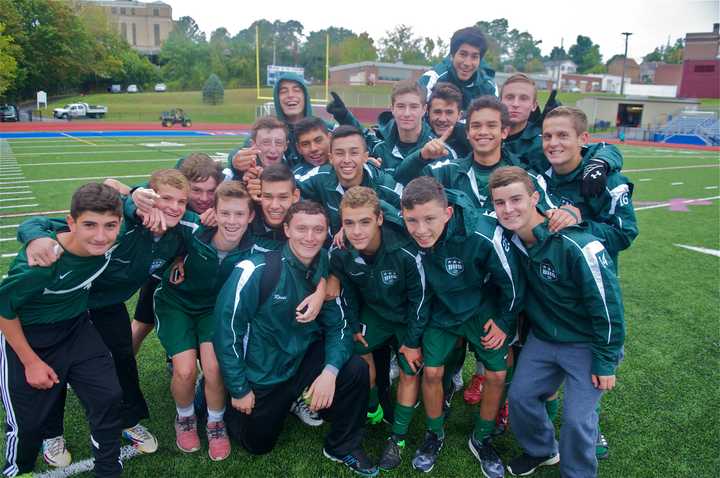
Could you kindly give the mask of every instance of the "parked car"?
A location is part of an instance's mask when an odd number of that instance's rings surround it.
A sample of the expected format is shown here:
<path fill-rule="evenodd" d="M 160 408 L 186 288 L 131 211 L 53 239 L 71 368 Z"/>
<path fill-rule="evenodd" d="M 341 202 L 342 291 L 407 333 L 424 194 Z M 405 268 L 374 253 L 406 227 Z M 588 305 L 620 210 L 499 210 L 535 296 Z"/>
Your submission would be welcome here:
<path fill-rule="evenodd" d="M 139 89 L 137 85 L 135 84 L 130 84 L 127 88 L 127 92 L 130 93 L 138 93 L 139 91 Z"/>
<path fill-rule="evenodd" d="M 122 85 L 118 84 L 114 84 L 110 86 L 109 91 L 112 93 L 122 93 Z"/>
<path fill-rule="evenodd" d="M 19 121 L 19 111 L 16 105 L 9 104 L 0 105 L 0 122 L 15 122 Z"/>
<path fill-rule="evenodd" d="M 162 83 L 157 83 L 156 85 L 155 83 L 154 90 L 156 92 L 165 92 L 167 91 L 167 87 L 166 84 Z"/>
<path fill-rule="evenodd" d="M 95 118 L 102 118 L 107 112 L 107 107 L 99 105 L 92 105 L 85 103 L 75 103 L 69 104 L 61 108 L 55 108 L 53 111 L 53 117 L 61 119 L 80 118 L 84 117 Z"/>

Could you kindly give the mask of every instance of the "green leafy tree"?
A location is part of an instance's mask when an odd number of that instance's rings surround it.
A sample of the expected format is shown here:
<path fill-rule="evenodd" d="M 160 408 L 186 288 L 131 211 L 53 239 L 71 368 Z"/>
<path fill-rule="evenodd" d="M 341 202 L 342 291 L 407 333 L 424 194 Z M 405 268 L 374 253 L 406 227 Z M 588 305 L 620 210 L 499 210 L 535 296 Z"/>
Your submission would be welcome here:
<path fill-rule="evenodd" d="M 569 59 L 569 56 L 565 50 L 564 47 L 560 47 L 554 46 L 552 49 L 548 59 L 552 61 L 565 60 Z"/>
<path fill-rule="evenodd" d="M 357 36 L 345 38 L 337 47 L 337 64 L 344 64 L 355 63 L 365 61 L 376 61 L 378 58 L 378 53 L 373 40 L 368 33 L 364 32 Z"/>
<path fill-rule="evenodd" d="M 210 68 L 210 60 L 209 45 L 204 39 L 204 34 L 200 35 L 193 29 L 188 30 L 188 21 L 183 22 L 177 22 L 175 27 L 161 47 L 159 58 L 163 78 L 172 84 L 174 88 L 183 89 L 199 88 L 203 83 Z"/>
<path fill-rule="evenodd" d="M 602 65 L 602 56 L 599 50 L 599 45 L 593 43 L 590 38 L 582 35 L 578 35 L 575 44 L 570 47 L 568 51 L 570 58 L 577 66 L 578 73 L 586 73 L 598 65 Z"/>
<path fill-rule="evenodd" d="M 645 62 L 663 62 L 673 64 L 679 64 L 683 62 L 684 46 L 684 42 L 682 38 L 678 38 L 673 45 L 669 45 L 657 47 L 643 58 Z"/>
<path fill-rule="evenodd" d="M 436 64 L 442 61 L 448 53 L 449 48 L 447 42 L 440 37 L 438 37 L 434 40 L 428 36 L 423 39 L 423 53 L 429 64 Z"/>
<path fill-rule="evenodd" d="M 300 51 L 300 63 L 304 66 L 306 78 L 324 79 L 326 60 L 326 41 L 328 34 L 330 39 L 330 56 L 329 61 L 330 65 L 335 65 L 339 64 L 339 45 L 345 40 L 357 36 L 350 30 L 339 27 L 329 27 L 329 28 L 311 32 L 307 37 L 306 41 L 302 45 Z"/>
<path fill-rule="evenodd" d="M 224 90 L 221 79 L 214 73 L 209 76 L 202 89 L 203 102 L 214 105 L 221 104 L 224 100 Z"/>
<path fill-rule="evenodd" d="M 13 43 L 12 37 L 3 34 L 5 28 L 4 24 L 0 23 L 0 97 L 10 87 L 17 74 L 17 64 L 14 55 L 17 51 Z"/>
<path fill-rule="evenodd" d="M 430 64 L 423 52 L 422 39 L 414 35 L 411 26 L 402 24 L 395 27 L 393 30 L 387 31 L 385 36 L 379 40 L 380 48 L 380 57 L 381 61 L 392 63 L 401 62 L 407 64 Z"/>

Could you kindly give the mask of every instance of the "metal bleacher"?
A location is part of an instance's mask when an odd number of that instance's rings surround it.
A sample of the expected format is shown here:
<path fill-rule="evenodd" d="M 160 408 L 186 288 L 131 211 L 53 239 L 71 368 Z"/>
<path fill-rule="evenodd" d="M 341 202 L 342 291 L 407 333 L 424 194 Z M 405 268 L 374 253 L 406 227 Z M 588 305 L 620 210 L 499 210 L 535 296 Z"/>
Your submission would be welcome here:
<path fill-rule="evenodd" d="M 657 132 L 660 140 L 664 142 L 672 143 L 679 142 L 688 142 L 715 146 L 720 145 L 720 122 L 715 112 L 709 111 L 683 111 L 673 117 L 664 125 L 658 128 Z"/>

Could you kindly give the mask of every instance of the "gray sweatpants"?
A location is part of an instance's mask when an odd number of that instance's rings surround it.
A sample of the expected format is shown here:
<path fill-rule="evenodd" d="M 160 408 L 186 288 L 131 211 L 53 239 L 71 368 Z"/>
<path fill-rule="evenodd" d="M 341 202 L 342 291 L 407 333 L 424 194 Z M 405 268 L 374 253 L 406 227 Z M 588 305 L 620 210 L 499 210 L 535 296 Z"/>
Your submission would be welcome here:
<path fill-rule="evenodd" d="M 552 455 L 559 451 L 561 476 L 575 478 L 597 476 L 597 461 L 595 453 L 595 445 L 598 432 L 598 419 L 595 409 L 603 393 L 592 385 L 591 374 L 591 345 L 586 343 L 553 343 L 540 340 L 530 333 L 519 359 L 509 392 L 509 409 L 511 428 L 520 445 L 529 456 L 540 457 Z M 564 389 L 563 413 L 559 449 L 553 425 L 546 412 L 545 402 L 565 381 Z"/>

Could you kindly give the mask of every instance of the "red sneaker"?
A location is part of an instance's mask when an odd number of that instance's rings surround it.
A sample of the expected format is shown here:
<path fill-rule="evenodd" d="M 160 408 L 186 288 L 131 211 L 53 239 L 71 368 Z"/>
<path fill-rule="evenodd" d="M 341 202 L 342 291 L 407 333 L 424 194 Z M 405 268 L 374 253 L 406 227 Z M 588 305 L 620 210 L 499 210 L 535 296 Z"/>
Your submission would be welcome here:
<path fill-rule="evenodd" d="M 480 403 L 482 399 L 483 395 L 483 384 L 485 380 L 485 376 L 483 375 L 474 374 L 471 379 L 470 383 L 465 389 L 463 393 L 463 397 L 464 401 L 468 404 L 473 405 Z"/>
<path fill-rule="evenodd" d="M 208 452 L 210 459 L 214 461 L 220 461 L 225 459 L 230 455 L 231 447 L 224 421 L 217 421 L 215 422 L 208 422 L 206 429 L 209 447 Z"/>
<path fill-rule="evenodd" d="M 175 422 L 176 440 L 176 444 L 179 449 L 184 452 L 189 453 L 197 451 L 200 449 L 200 443 L 197 431 L 197 424 L 196 415 L 191 415 L 193 416 L 181 418 L 176 416 Z"/>

